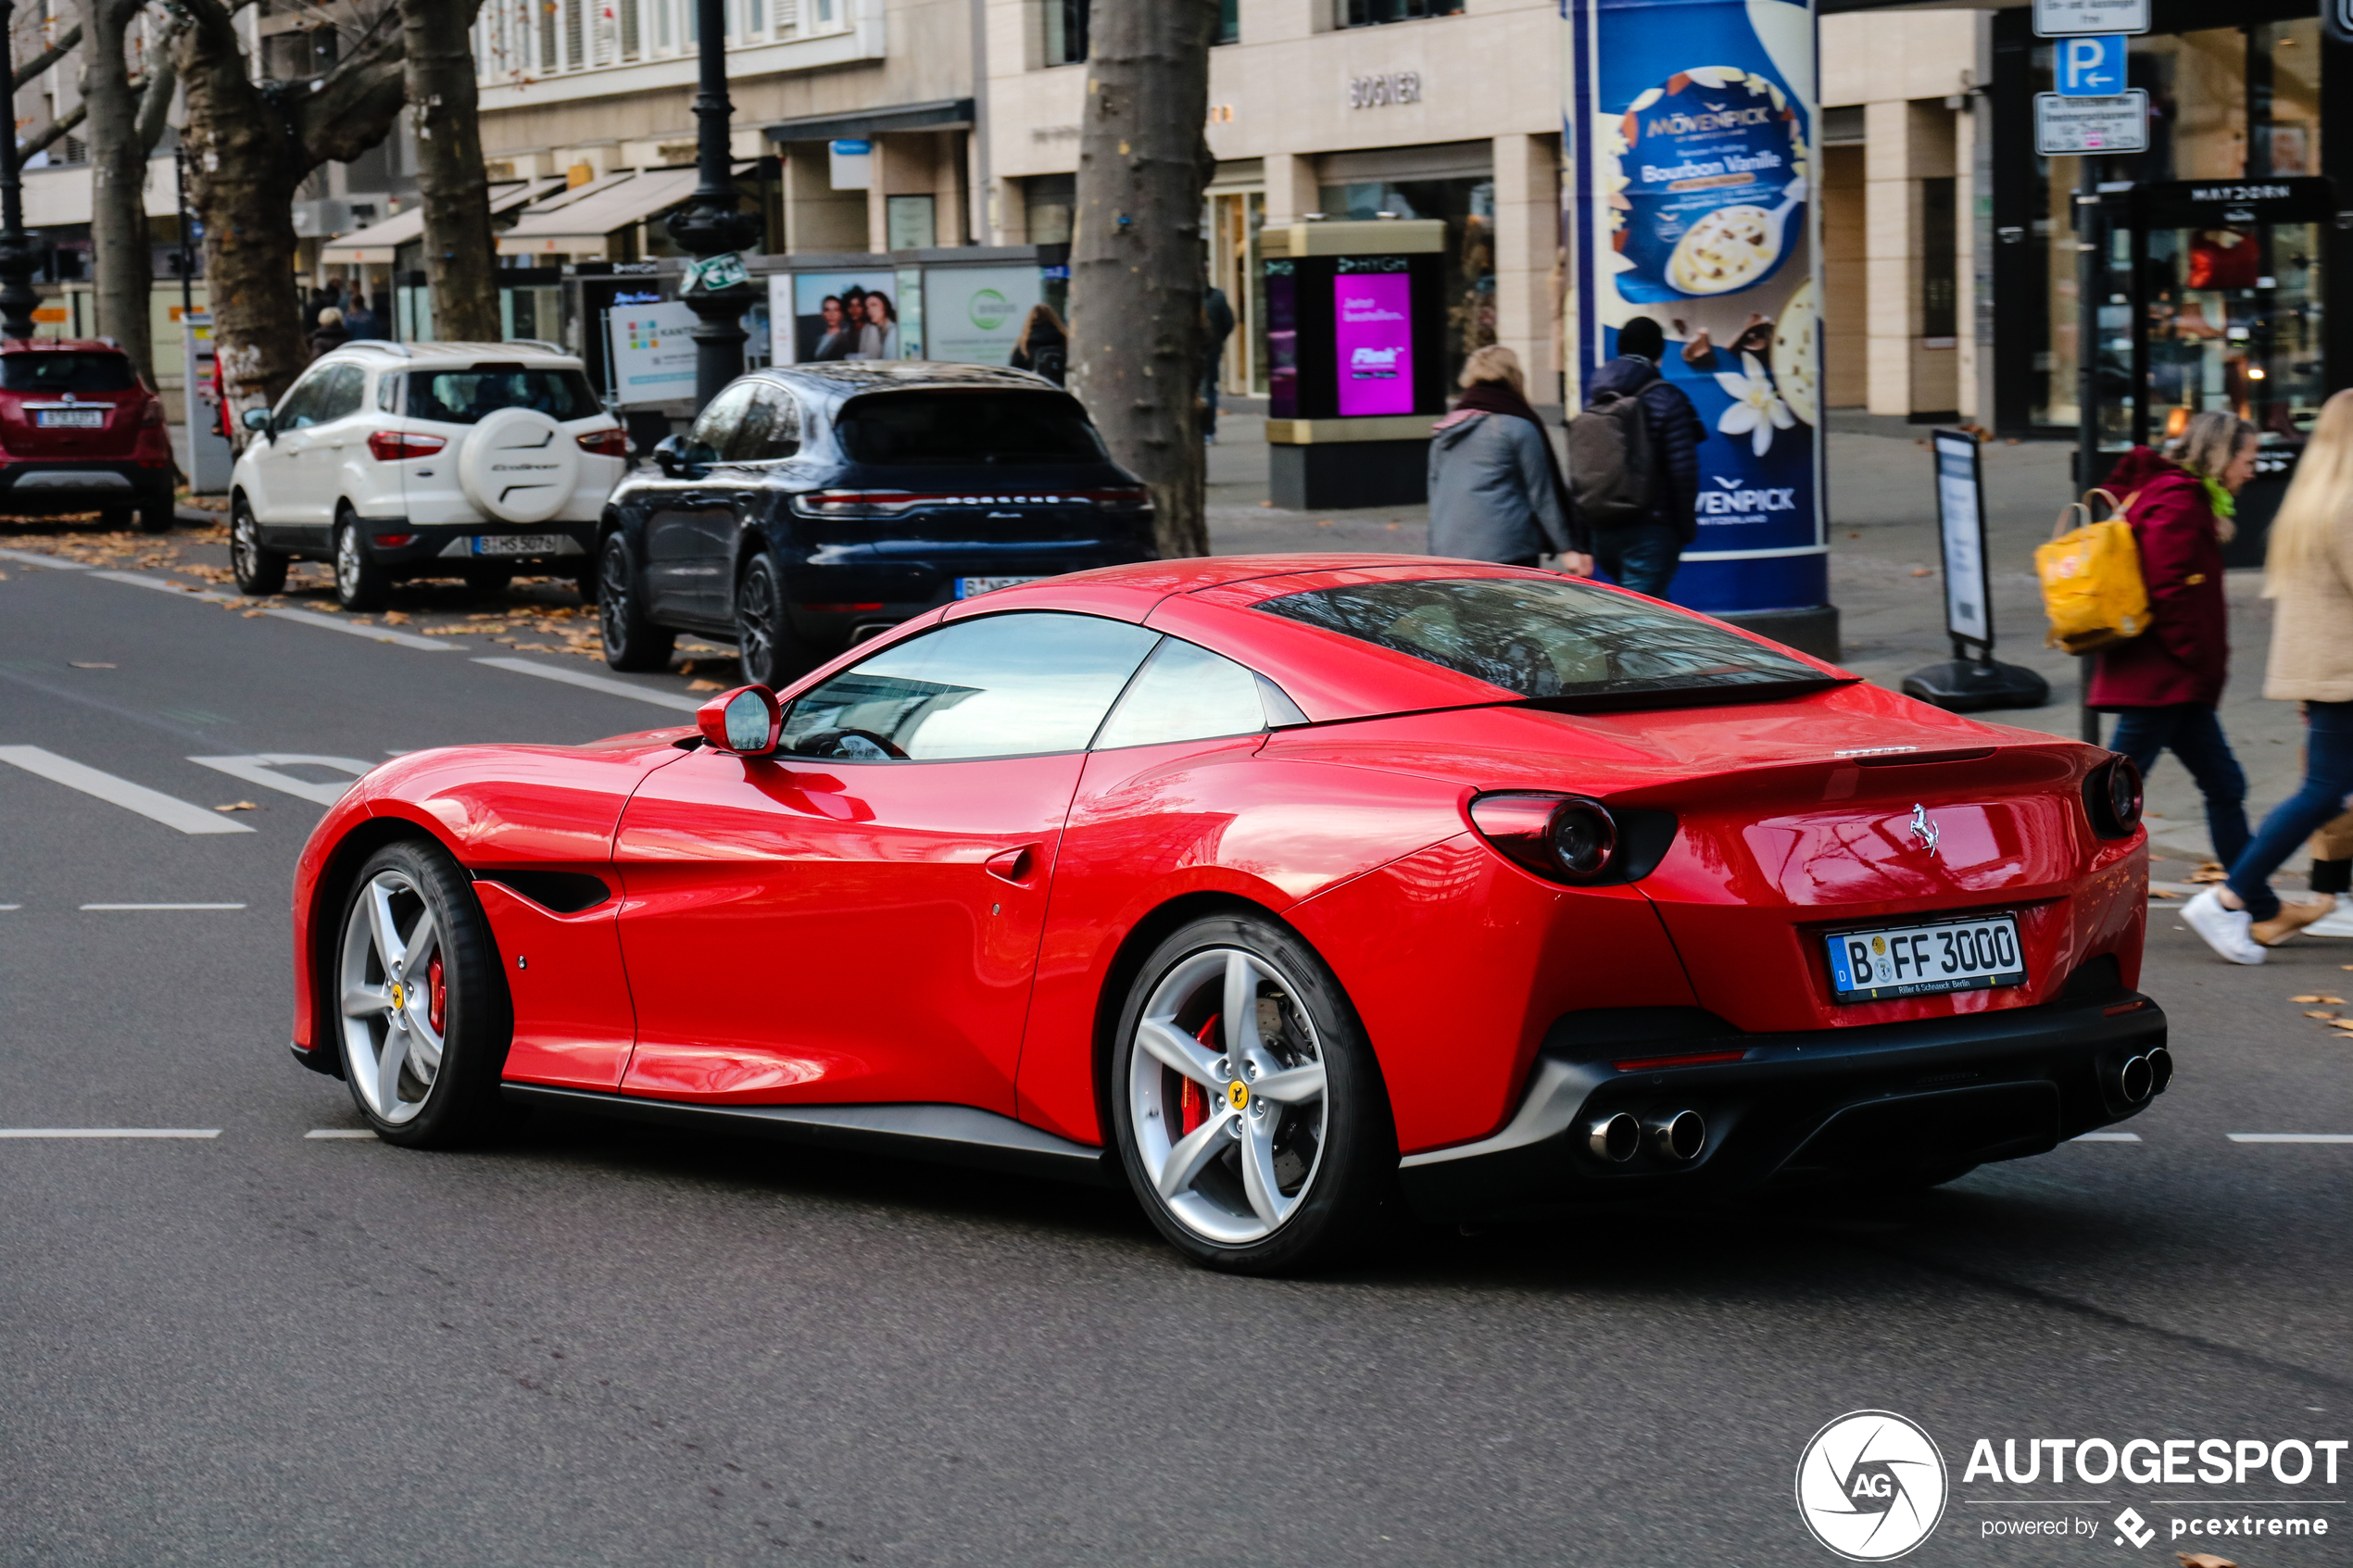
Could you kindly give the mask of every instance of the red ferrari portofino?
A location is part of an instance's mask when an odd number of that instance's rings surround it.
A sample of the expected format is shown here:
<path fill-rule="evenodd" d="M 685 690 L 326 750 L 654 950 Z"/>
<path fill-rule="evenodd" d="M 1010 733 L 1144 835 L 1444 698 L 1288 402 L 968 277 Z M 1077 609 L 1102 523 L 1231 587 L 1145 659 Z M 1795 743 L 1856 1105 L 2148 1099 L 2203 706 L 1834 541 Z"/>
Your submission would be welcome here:
<path fill-rule="evenodd" d="M 1940 712 L 1724 624 L 1616 589 L 1531 571 L 1418 558 L 1301 556 L 1172 560 L 1082 572 L 932 609 L 775 693 L 749 686 L 712 700 L 698 725 L 574 746 L 478 746 L 410 754 L 374 771 L 328 812 L 302 856 L 296 892 L 296 1054 L 341 1077 L 382 1137 L 421 1147 L 461 1138 L 504 1100 L 1129 1183 L 1162 1234 L 1197 1261 L 1237 1270 L 1292 1268 L 1365 1235 L 1394 1194 L 1425 1214 L 1841 1180 L 1931 1184 L 2133 1115 L 2171 1076 L 2162 1011 L 2138 991 L 2147 871 L 2133 765 L 2095 747 Z"/>

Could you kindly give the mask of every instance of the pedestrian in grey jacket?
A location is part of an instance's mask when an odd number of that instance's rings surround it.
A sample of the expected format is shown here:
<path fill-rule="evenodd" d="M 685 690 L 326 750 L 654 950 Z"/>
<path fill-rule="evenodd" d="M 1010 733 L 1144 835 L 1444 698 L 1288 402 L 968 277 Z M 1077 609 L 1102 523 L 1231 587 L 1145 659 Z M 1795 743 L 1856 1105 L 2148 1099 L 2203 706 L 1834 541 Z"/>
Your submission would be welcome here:
<path fill-rule="evenodd" d="M 1525 399 L 1522 370 L 1512 349 L 1493 345 L 1472 353 L 1459 381 L 1466 390 L 1455 409 L 1436 424 L 1428 456 L 1429 552 L 1433 555 L 1533 567 L 1547 551 L 1561 553 L 1569 571 L 1590 575 L 1590 555 L 1576 533 L 1568 495 L 1546 433 Z"/>

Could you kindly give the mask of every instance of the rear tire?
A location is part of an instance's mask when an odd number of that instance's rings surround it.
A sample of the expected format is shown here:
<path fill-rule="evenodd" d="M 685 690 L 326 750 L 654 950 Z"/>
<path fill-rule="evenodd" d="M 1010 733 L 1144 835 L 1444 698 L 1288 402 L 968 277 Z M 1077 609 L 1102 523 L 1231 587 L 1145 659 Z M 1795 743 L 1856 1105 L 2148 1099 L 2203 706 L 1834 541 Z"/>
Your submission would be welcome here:
<path fill-rule="evenodd" d="M 233 577 L 241 592 L 249 596 L 271 596 L 283 592 L 291 558 L 285 553 L 266 547 L 259 541 L 258 524 L 245 499 L 240 495 L 233 502 L 230 530 L 230 547 Z"/>
<path fill-rule="evenodd" d="M 598 557 L 599 621 L 608 666 L 622 671 L 651 671 L 668 669 L 676 636 L 673 631 L 655 625 L 645 616 L 644 600 L 633 554 L 625 537 L 617 532 L 606 539 Z"/>
<path fill-rule="evenodd" d="M 167 495 L 159 500 L 148 502 L 141 507 L 136 513 L 136 525 L 140 533 L 150 534 L 164 534 L 170 531 L 175 521 L 175 508 L 171 497 Z"/>
<path fill-rule="evenodd" d="M 404 840 L 388 846 L 366 861 L 342 908 L 325 972 L 337 999 L 338 1048 L 355 1104 L 381 1138 L 410 1148 L 447 1147 L 466 1141 L 500 1120 L 499 1079 L 511 1034 L 510 1006 L 495 943 L 465 874 L 439 846 Z"/>
<path fill-rule="evenodd" d="M 384 567 L 370 553 L 359 521 L 347 509 L 340 513 L 334 532 L 333 564 L 337 600 L 346 610 L 371 611 L 384 608 L 391 581 Z"/>
<path fill-rule="evenodd" d="M 1343 1258 L 1368 1237 L 1394 1191 L 1397 1152 L 1388 1092 L 1361 1025 L 1335 977 L 1310 947 L 1293 933 L 1261 915 L 1237 913 L 1195 920 L 1160 944 L 1139 971 L 1118 1020 L 1109 1078 L 1115 1135 L 1123 1170 L 1148 1216 L 1172 1246 L 1196 1263 L 1223 1272 L 1269 1274 L 1300 1271 Z M 1250 1009 L 1248 1026 L 1231 1033 L 1225 1021 L 1236 999 Z"/>
<path fill-rule="evenodd" d="M 747 565 L 736 594 L 736 630 L 742 681 L 778 690 L 815 663 L 792 626 L 780 575 L 772 558 L 763 552 Z"/>

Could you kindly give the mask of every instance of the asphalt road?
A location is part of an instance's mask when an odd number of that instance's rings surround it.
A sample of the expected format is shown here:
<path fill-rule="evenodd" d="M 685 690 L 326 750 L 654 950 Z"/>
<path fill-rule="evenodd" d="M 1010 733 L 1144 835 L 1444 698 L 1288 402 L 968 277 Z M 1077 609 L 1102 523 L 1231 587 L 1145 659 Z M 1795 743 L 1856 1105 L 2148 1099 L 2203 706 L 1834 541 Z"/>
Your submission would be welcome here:
<path fill-rule="evenodd" d="M 543 1116 L 501 1146 L 453 1156 L 310 1134 L 360 1127 L 344 1087 L 287 1059 L 287 888 L 316 803 L 253 777 L 255 757 L 348 759 L 476 738 L 569 741 L 675 721 L 686 676 L 623 678 L 654 703 L 476 659 L 614 679 L 586 659 L 277 616 L 1 556 L 0 850 L 0 1131 L 142 1128 L 218 1133 L 198 1138 L 0 1137 L 0 1560 L 12 1564 L 969 1563 L 1826 1564 L 1792 1498 L 1799 1450 L 1824 1422 L 1863 1407 L 1903 1412 L 1943 1446 L 1954 1499 L 1917 1563 L 2154 1562 L 2210 1549 L 2247 1568 L 2353 1562 L 2353 1455 L 2338 1485 L 2038 1486 L 1962 1479 L 1975 1438 L 2353 1438 L 2346 1256 L 2353 1144 L 2233 1142 L 2230 1134 L 2353 1134 L 2353 1047 L 2287 999 L 2352 983 L 2353 943 L 2309 942 L 2252 971 L 2221 965 L 2157 905 L 2147 985 L 2171 1012 L 2181 1075 L 2125 1142 L 2076 1144 L 1920 1198 L 1592 1217 L 1474 1233 L 1416 1232 L 1344 1274 L 1281 1283 L 1216 1277 L 1180 1264 L 1121 1196 Z M 2209 1513 L 2329 1517 L 2328 1538 L 2117 1545 L 2107 1521 L 2129 1503 L 2154 1524 Z M 195 833 L 58 781 L 57 759 L 142 786 L 236 832 Z M 1988 1521 L 2076 1516 L 2100 1528 L 2070 1540 L 1987 1536 Z M 332 782 L 333 766 L 264 763 L 282 782 Z"/>

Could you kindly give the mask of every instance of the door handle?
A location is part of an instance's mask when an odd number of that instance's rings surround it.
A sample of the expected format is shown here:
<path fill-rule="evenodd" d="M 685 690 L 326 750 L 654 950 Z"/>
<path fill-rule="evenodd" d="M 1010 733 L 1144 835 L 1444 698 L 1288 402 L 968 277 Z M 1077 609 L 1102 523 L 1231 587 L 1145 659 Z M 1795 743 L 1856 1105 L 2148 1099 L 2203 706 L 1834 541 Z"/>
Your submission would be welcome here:
<path fill-rule="evenodd" d="M 989 857 L 984 863 L 984 868 L 989 874 L 1013 885 L 1026 887 L 1032 884 L 1039 864 L 1042 845 L 1030 844 L 1001 851 Z"/>

